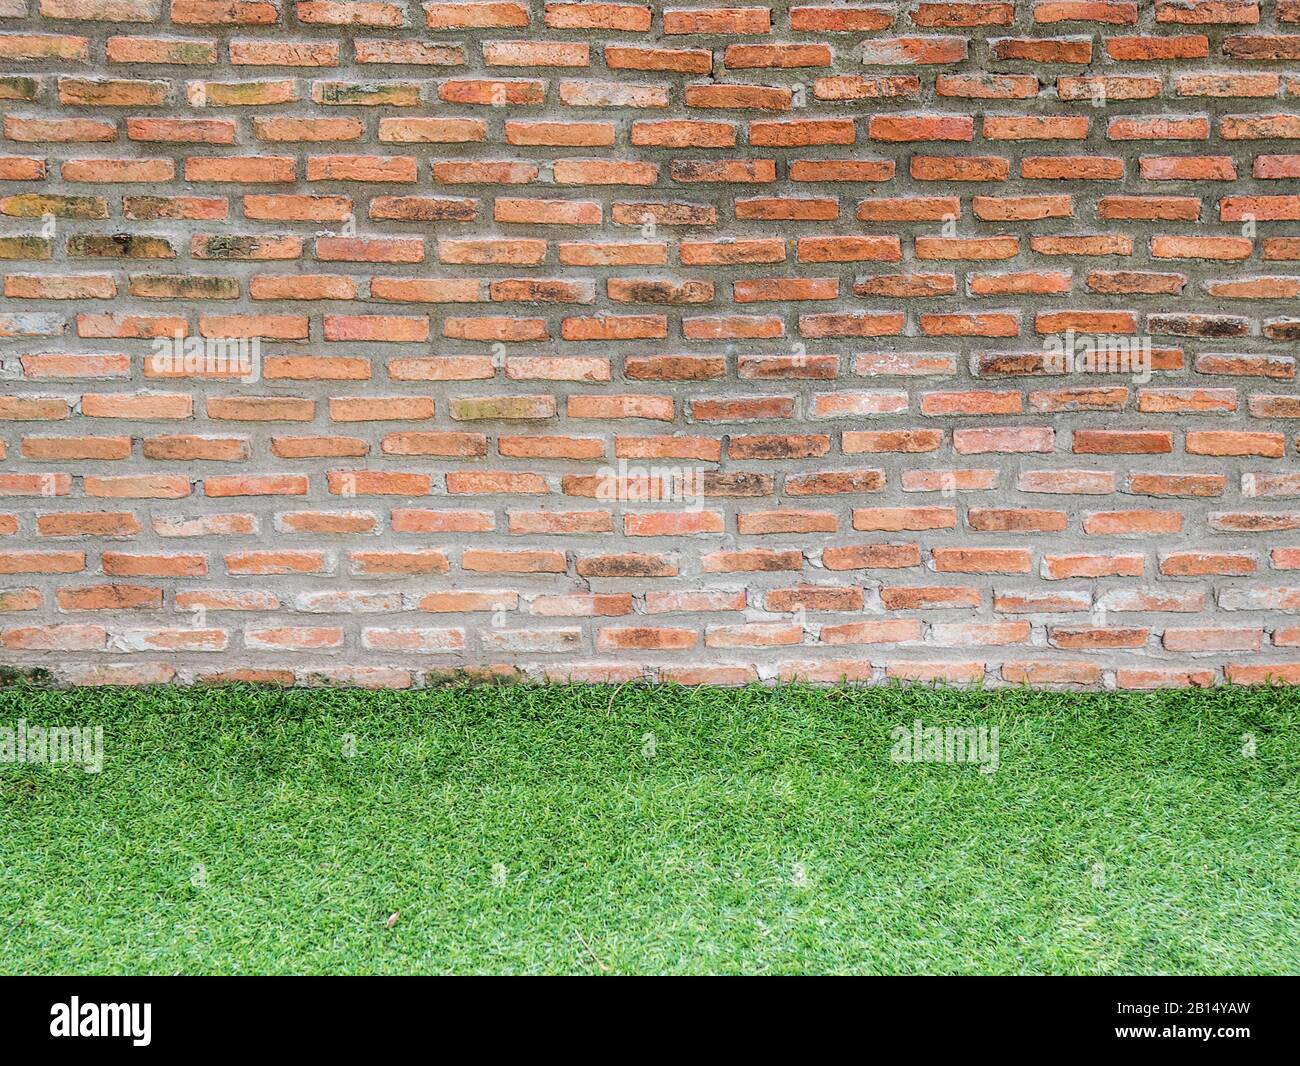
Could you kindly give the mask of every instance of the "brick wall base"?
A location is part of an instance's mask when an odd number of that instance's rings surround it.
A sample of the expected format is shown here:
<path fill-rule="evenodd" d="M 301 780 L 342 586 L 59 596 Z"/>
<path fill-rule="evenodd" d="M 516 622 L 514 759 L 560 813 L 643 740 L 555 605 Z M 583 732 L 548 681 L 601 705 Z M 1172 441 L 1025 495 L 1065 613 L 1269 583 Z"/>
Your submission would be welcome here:
<path fill-rule="evenodd" d="M 550 679 L 703 681 L 900 679 L 1135 688 L 1300 680 L 1300 401 L 1295 380 L 1300 304 L 1300 0 L 674 5 L 517 0 L 435 3 L 377 0 L 0 0 L 0 355 L 0 663 L 82 684 L 236 679 L 410 686 L 476 671 Z"/>

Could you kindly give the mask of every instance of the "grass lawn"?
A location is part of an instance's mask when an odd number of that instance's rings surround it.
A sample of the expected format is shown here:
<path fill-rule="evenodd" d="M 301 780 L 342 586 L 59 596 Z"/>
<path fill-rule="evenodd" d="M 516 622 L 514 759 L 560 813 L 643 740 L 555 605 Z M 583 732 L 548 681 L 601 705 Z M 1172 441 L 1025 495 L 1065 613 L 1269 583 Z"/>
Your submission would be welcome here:
<path fill-rule="evenodd" d="M 104 770 L 0 763 L 0 970 L 6 973 L 797 972 L 936 973 L 1300 973 L 1300 690 L 1264 688 L 1146 694 L 1075 694 L 894 688 L 694 690 L 624 686 L 455 688 L 404 693 L 250 688 L 65 691 L 22 686 L 0 690 L 0 726 L 103 724 Z M 891 761 L 891 726 L 997 725 L 1001 768 Z"/>

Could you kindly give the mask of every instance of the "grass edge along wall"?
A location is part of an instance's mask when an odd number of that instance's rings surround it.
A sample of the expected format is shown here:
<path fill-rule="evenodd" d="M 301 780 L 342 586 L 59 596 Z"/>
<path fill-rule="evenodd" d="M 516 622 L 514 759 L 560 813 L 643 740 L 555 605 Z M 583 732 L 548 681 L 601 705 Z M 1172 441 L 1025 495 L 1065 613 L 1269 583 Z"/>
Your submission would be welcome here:
<path fill-rule="evenodd" d="M 82 684 L 249 680 L 407 687 L 473 671 L 550 680 L 924 680 L 1133 688 L 1300 680 L 1300 490 L 1295 351 L 1300 332 L 1300 2 L 648 5 L 634 3 L 0 0 L 0 355 L 0 663 Z"/>
<path fill-rule="evenodd" d="M 1022 973 L 1295 973 L 1300 967 L 1300 736 L 1297 691 L 1259 687 L 1143 692 L 770 687 L 736 689 L 573 685 L 411 691 L 275 690 L 245 686 L 0 690 L 0 724 L 102 723 L 102 773 L 65 763 L 0 765 L 0 805 L 8 815 L 0 842 L 0 909 L 13 917 L 0 944 L 0 970 L 8 973 L 705 972 Z M 895 731 L 920 721 L 927 727 L 985 728 L 998 734 L 999 766 L 897 759 Z"/>

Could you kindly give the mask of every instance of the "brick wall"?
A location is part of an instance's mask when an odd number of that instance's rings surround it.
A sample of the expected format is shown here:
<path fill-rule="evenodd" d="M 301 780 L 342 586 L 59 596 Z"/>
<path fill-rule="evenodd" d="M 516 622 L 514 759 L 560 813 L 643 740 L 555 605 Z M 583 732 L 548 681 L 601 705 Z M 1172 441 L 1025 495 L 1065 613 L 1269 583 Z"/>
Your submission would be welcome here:
<path fill-rule="evenodd" d="M 0 0 L 0 354 L 0 661 L 86 683 L 230 678 L 407 686 L 470 667 L 549 678 L 703 680 L 908 678 L 1148 687 L 1300 678 L 1300 405 L 1294 367 L 1300 328 L 1300 0 L 849 4 L 716 7 L 595 3 L 284 0 Z"/>

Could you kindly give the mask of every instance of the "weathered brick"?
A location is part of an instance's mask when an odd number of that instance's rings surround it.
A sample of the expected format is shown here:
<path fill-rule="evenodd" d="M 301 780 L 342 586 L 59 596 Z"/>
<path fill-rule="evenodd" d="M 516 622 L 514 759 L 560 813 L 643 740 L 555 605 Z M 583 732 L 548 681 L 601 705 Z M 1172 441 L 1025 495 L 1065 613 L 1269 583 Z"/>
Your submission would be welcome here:
<path fill-rule="evenodd" d="M 34 575 L 0 600 L 30 621 L 0 634 L 7 659 L 76 650 L 62 678 L 96 684 L 200 679 L 405 687 L 455 670 L 558 680 L 742 684 L 759 678 L 947 681 L 1132 688 L 1295 680 L 1296 664 L 1268 660 L 1269 649 L 1300 647 L 1300 592 L 1280 579 L 1300 568 L 1300 480 L 1285 467 L 1300 450 L 1296 363 L 1300 201 L 1298 78 L 1300 7 L 1226 0 L 1057 0 L 668 7 L 623 0 L 596 2 L 297 0 L 288 37 L 275 0 L 37 0 L 0 39 L 8 155 L 1 156 L 0 335 L 13 357 L 0 405 L 4 457 L 1 573 Z M 129 650 L 162 652 L 177 665 L 112 663 L 106 633 L 58 612 L 158 611 L 166 604 L 233 614 L 231 627 L 135 625 L 117 635 Z M 338 626 L 322 615 L 437 612 L 447 625 Z M 828 647 L 905 644 L 933 649 L 926 656 L 826 657 Z M 1140 366 L 1115 364 L 1119 341 L 1138 345 Z M 257 342 L 251 363 L 231 363 L 229 346 Z M 78 550 L 28 550 L 24 536 Z"/>

